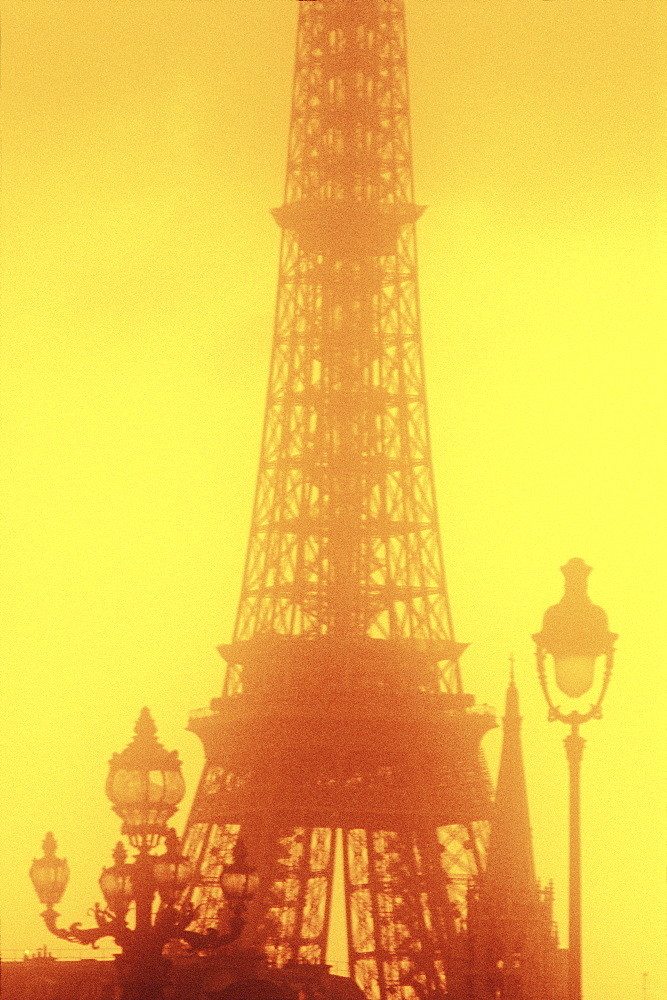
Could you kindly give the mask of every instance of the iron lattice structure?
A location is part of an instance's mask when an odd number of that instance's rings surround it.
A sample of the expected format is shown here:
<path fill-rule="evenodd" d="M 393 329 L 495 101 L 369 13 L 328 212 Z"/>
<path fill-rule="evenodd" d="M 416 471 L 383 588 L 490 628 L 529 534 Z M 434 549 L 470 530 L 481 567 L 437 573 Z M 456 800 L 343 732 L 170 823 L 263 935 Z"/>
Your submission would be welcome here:
<path fill-rule="evenodd" d="M 190 728 L 203 739 L 207 761 L 186 831 L 186 850 L 199 867 L 201 885 L 195 892 L 200 928 L 216 924 L 221 903 L 218 876 L 240 830 L 260 868 L 261 888 L 252 906 L 249 932 L 274 961 L 325 962 L 337 831 L 341 830 L 349 954 L 352 972 L 369 997 L 398 999 L 464 991 L 460 944 L 468 881 L 483 869 L 491 789 L 479 747 L 482 734 L 495 723 L 463 690 L 458 660 L 465 647 L 454 640 L 439 536 L 427 416 L 418 299 L 415 224 L 422 210 L 414 201 L 403 0 L 309 0 L 300 4 L 284 206 L 273 212 L 282 232 L 275 328 L 261 456 L 245 570 L 233 642 L 219 648 L 228 665 L 223 695 L 191 718 Z"/>

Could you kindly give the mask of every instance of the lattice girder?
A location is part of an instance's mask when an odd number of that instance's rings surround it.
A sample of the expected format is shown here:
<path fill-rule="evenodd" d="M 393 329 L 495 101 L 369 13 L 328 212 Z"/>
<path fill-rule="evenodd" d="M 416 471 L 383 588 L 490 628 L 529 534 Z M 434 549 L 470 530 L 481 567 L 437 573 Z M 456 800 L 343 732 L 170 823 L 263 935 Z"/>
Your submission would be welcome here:
<path fill-rule="evenodd" d="M 300 13 L 284 207 L 274 213 L 283 229 L 275 330 L 259 476 L 235 637 L 242 640 L 269 628 L 280 632 L 452 639 L 435 504 L 422 361 L 414 223 L 421 210 L 414 205 L 403 4 L 379 0 L 355 6 L 346 0 L 312 0 Z M 461 692 L 459 668 L 455 662 L 442 671 L 445 690 Z M 231 671 L 229 694 L 237 689 L 239 671 Z"/>

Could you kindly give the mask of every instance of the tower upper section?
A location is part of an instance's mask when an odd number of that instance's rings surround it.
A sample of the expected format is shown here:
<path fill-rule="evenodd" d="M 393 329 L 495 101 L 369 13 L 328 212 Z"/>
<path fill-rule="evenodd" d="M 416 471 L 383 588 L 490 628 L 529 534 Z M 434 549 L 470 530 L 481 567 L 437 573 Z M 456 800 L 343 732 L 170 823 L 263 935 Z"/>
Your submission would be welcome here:
<path fill-rule="evenodd" d="M 282 233 L 275 327 L 258 482 L 233 646 L 266 632 L 368 647 L 370 640 L 391 640 L 395 660 L 407 646 L 425 663 L 420 688 L 462 694 L 457 654 L 464 648 L 454 642 L 438 529 L 424 382 L 417 280 L 415 222 L 422 210 L 414 202 L 403 0 L 309 0 L 300 4 L 284 205 L 274 212 Z M 237 690 L 240 667 L 229 673 L 227 693 Z"/>
<path fill-rule="evenodd" d="M 300 11 L 284 206 L 274 213 L 280 224 L 298 235 L 301 248 L 346 258 L 395 252 L 400 228 L 415 221 L 423 210 L 414 204 L 403 0 L 312 0 Z"/>

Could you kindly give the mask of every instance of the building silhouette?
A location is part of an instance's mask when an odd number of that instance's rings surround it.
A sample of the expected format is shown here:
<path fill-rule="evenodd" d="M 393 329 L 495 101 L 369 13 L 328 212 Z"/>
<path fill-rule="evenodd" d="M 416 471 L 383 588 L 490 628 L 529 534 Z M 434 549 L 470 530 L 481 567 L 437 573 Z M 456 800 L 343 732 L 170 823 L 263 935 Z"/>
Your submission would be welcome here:
<path fill-rule="evenodd" d="M 519 697 L 512 668 L 506 699 L 502 746 L 486 869 L 470 886 L 465 962 L 470 978 L 470 994 L 478 1000 L 509 998 L 516 1000 L 560 1000 L 567 995 L 567 951 L 559 948 L 553 916 L 553 890 L 551 885 L 541 888 L 536 879 L 520 731 Z"/>

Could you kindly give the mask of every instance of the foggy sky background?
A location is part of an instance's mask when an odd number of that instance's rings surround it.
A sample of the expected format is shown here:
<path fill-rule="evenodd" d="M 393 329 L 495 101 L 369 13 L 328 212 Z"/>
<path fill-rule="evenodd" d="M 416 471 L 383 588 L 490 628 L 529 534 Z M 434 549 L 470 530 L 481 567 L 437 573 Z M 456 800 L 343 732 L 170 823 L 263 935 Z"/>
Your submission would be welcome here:
<path fill-rule="evenodd" d="M 279 234 L 268 210 L 282 201 L 297 3 L 215 0 L 4 0 L 4 38 L 3 573 L 3 950 L 63 946 L 43 928 L 27 870 L 49 828 L 73 871 L 60 911 L 68 925 L 100 898 L 97 880 L 119 834 L 104 791 L 107 760 L 128 743 L 142 704 L 149 704 L 166 747 L 180 750 L 191 797 L 203 762 L 198 739 L 183 730 L 188 713 L 219 693 L 223 664 L 214 648 L 231 637 L 251 513 L 272 331 Z M 587 1000 L 639 997 L 648 970 L 648 1000 L 665 997 L 665 481 L 664 336 L 666 5 L 652 0 L 409 0 L 407 14 L 417 201 L 430 206 L 418 227 L 423 332 L 434 460 L 444 553 L 457 638 L 472 644 L 461 662 L 467 690 L 502 711 L 510 653 L 514 653 L 524 721 L 524 749 L 539 878 L 554 879 L 561 941 L 567 942 L 567 778 L 562 727 L 547 723 L 529 638 L 563 590 L 558 567 L 575 554 L 594 566 L 589 591 L 621 638 L 602 723 L 588 723 L 583 767 L 584 991 Z M 494 776 L 501 733 L 496 729 L 484 741 Z"/>

